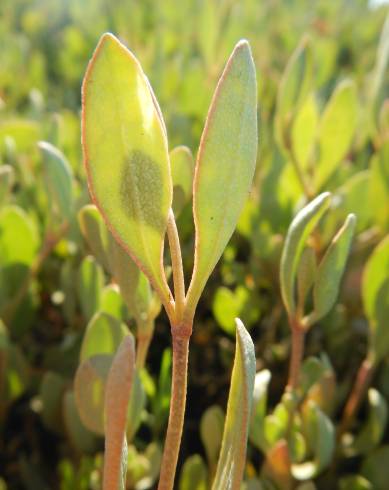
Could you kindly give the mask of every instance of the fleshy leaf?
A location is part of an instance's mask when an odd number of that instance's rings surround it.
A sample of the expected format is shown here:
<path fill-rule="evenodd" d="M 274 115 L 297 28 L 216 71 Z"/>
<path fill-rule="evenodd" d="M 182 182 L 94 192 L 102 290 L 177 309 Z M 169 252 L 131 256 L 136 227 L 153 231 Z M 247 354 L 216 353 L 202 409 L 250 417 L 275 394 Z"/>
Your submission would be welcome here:
<path fill-rule="evenodd" d="M 389 264 L 389 235 L 379 243 L 366 263 L 363 274 L 362 283 L 362 295 L 365 313 L 370 319 L 374 318 L 375 305 L 378 293 L 382 285 L 388 276 Z"/>
<path fill-rule="evenodd" d="M 255 68 L 249 46 L 246 41 L 241 41 L 237 45 L 229 59 L 219 82 L 213 98 L 201 140 L 195 171 L 193 191 L 193 207 L 196 232 L 195 263 L 192 279 L 188 293 L 188 304 L 194 309 L 207 280 L 224 250 L 236 226 L 239 216 L 249 192 L 256 164 L 257 148 L 257 92 Z"/>
<path fill-rule="evenodd" d="M 207 483 L 207 469 L 205 464 L 203 460 L 200 455 L 195 454 L 187 459 L 184 464 L 181 472 L 179 486 L 179 490 L 206 490 L 208 486 Z"/>
<path fill-rule="evenodd" d="M 175 216 L 178 216 L 184 206 L 190 199 L 192 195 L 194 168 L 194 160 L 190 149 L 185 146 L 178 146 L 170 152 L 171 169 L 173 185 L 173 209 Z"/>
<path fill-rule="evenodd" d="M 127 445 L 126 434 L 127 412 L 131 394 L 133 381 L 135 370 L 135 353 L 134 342 L 132 336 L 126 336 L 123 340 L 113 360 L 107 379 L 105 395 L 105 413 L 106 417 L 105 426 L 105 449 L 103 490 L 111 489 L 124 490 L 126 486 L 126 475 L 127 461 L 126 449 Z"/>
<path fill-rule="evenodd" d="M 164 300 L 169 302 L 169 289 L 166 282 L 162 262 L 162 256 L 168 213 L 172 203 L 172 186 L 166 132 L 160 111 L 148 81 L 137 59 L 112 34 L 104 34 L 101 39 L 90 63 L 83 84 L 82 134 L 84 157 L 91 194 L 115 238 L 145 272 Z"/>
<path fill-rule="evenodd" d="M 14 182 L 15 174 L 13 167 L 9 165 L 1 165 L 0 168 L 0 205 L 6 202 L 8 195 Z"/>
<path fill-rule="evenodd" d="M 313 286 L 317 270 L 316 259 L 314 250 L 310 247 L 306 247 L 302 252 L 299 265 L 298 264 L 297 278 L 298 303 L 302 310 L 303 310 L 306 300 L 308 294 L 312 286 Z"/>
<path fill-rule="evenodd" d="M 97 438 L 93 433 L 86 429 L 81 420 L 78 413 L 75 401 L 74 393 L 70 391 L 65 393 L 63 400 L 63 414 L 66 431 L 70 441 L 76 450 L 81 453 L 92 454 L 97 450 Z"/>
<path fill-rule="evenodd" d="M 81 231 L 91 251 L 100 264 L 103 266 L 106 271 L 110 271 L 109 263 L 109 259 L 107 255 L 108 247 L 108 232 L 105 224 L 96 206 L 92 204 L 86 205 L 79 211 L 78 218 Z"/>
<path fill-rule="evenodd" d="M 89 322 L 86 329 L 83 340 L 80 353 L 80 362 L 97 354 L 114 354 L 126 335 L 131 335 L 125 324 L 121 323 L 119 320 L 104 312 L 97 312 Z"/>
<path fill-rule="evenodd" d="M 73 207 L 72 182 L 73 176 L 71 167 L 62 152 L 51 144 L 47 142 L 42 141 L 37 144 L 42 152 L 43 160 L 43 165 L 45 178 L 52 205 L 59 216 L 69 219 L 71 215 Z"/>
<path fill-rule="evenodd" d="M 355 215 L 350 214 L 347 218 L 344 224 L 333 239 L 320 264 L 317 271 L 313 294 L 314 298 L 314 311 L 315 319 L 318 320 L 327 314 L 333 306 L 338 296 L 340 282 L 343 275 L 350 249 L 355 227 L 356 220 Z"/>
<path fill-rule="evenodd" d="M 200 432 L 201 438 L 206 454 L 208 463 L 211 473 L 216 469 L 216 465 L 222 441 L 225 416 L 223 411 L 218 405 L 213 405 L 206 410 L 203 415 L 200 422 Z"/>
<path fill-rule="evenodd" d="M 221 489 L 228 490 L 239 488 L 242 480 L 245 464 L 248 430 L 250 421 L 256 366 L 254 346 L 250 336 L 241 321 L 236 319 L 236 350 L 232 376 L 222 443 L 217 469 L 212 489 L 217 490 Z"/>
<path fill-rule="evenodd" d="M 293 220 L 289 228 L 286 238 L 282 254 L 280 268 L 280 281 L 282 298 L 289 315 L 293 315 L 296 309 L 295 298 L 295 283 L 297 271 L 303 249 L 307 238 L 321 217 L 329 206 L 331 197 L 330 193 L 326 192 L 321 194 L 312 201 L 299 212 Z"/>
<path fill-rule="evenodd" d="M 266 414 L 267 402 L 267 392 L 271 377 L 271 372 L 266 369 L 255 374 L 255 381 L 253 395 L 253 409 L 250 423 L 249 438 L 251 443 L 255 445 L 259 449 L 265 451 L 266 449 L 266 444 L 264 432 L 264 423 Z"/>
<path fill-rule="evenodd" d="M 82 311 L 85 318 L 88 319 L 96 312 L 100 304 L 101 292 L 104 285 L 104 274 L 102 269 L 92 256 L 85 257 L 81 263 L 78 273 L 79 298 Z"/>
<path fill-rule="evenodd" d="M 358 112 L 358 101 L 355 83 L 347 79 L 338 85 L 327 104 L 321 119 L 318 131 L 318 162 L 315 172 L 315 183 L 318 191 L 327 180 L 331 176 L 337 165 L 345 156 L 349 148 L 353 138 L 357 122 Z"/>

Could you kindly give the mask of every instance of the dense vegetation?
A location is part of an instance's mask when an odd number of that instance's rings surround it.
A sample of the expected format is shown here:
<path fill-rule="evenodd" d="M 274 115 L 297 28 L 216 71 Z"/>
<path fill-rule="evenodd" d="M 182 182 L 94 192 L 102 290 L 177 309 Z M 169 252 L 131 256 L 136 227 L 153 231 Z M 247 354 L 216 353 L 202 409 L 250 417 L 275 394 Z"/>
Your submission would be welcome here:
<path fill-rule="evenodd" d="M 148 282 L 135 289 L 120 278 L 121 259 L 110 261 L 99 243 L 102 220 L 91 206 L 82 159 L 80 127 L 81 84 L 89 60 L 103 31 L 113 31 L 141 62 L 161 106 L 167 128 L 172 160 L 186 159 L 191 170 L 211 98 L 225 62 L 239 38 L 249 39 L 257 72 L 259 112 L 259 147 L 254 184 L 233 236 L 207 285 L 196 312 L 189 359 L 188 400 L 177 482 L 179 490 L 206 490 L 216 470 L 235 349 L 235 317 L 241 318 L 254 341 L 257 363 L 256 385 L 245 472 L 246 489 L 386 489 L 388 480 L 389 430 L 387 422 L 389 395 L 389 235 L 389 98 L 389 20 L 387 7 L 371 9 L 364 0 L 303 2 L 298 0 L 234 1 L 168 0 L 163 2 L 126 0 L 1 0 L 0 11 L 0 489 L 100 489 L 104 442 L 101 390 L 112 356 L 129 328 L 137 339 L 137 372 L 127 431 L 129 446 L 127 487 L 138 490 L 152 488 L 158 477 L 170 401 L 171 340 L 169 322 Z M 303 238 L 297 289 L 303 314 L 317 307 L 317 295 L 310 272 L 322 259 L 349 213 L 357 215 L 350 254 L 335 305 L 313 318 L 305 336 L 305 359 L 298 382 L 297 426 L 289 427 L 290 398 L 285 395 L 291 350 L 290 305 L 280 284 L 280 261 L 290 223 L 306 204 L 325 191 L 332 192 L 331 202 L 313 232 Z M 193 266 L 194 235 L 189 173 L 172 176 L 175 184 L 173 206 L 180 235 L 185 277 L 188 284 Z M 191 151 L 176 148 L 185 144 Z"/>

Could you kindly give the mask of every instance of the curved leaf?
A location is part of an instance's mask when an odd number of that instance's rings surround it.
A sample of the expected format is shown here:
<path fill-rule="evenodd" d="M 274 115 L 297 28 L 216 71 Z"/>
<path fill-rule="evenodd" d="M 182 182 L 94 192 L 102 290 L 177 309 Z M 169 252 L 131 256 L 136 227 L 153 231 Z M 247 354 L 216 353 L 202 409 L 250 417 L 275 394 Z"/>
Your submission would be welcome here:
<path fill-rule="evenodd" d="M 83 84 L 82 125 L 82 135 L 84 158 L 91 194 L 115 238 L 145 272 L 164 300 L 169 302 L 169 292 L 162 263 L 162 256 L 168 213 L 172 203 L 172 186 L 166 132 L 160 111 L 147 79 L 134 55 L 129 51 L 111 34 L 104 34 L 101 39 L 90 63 Z"/>
<path fill-rule="evenodd" d="M 236 350 L 234 364 L 231 379 L 231 383 L 221 450 L 212 490 L 235 490 L 240 488 L 245 464 L 248 430 L 250 421 L 256 366 L 254 346 L 250 336 L 240 320 L 236 318 Z"/>
<path fill-rule="evenodd" d="M 255 169 L 257 152 L 257 92 L 255 68 L 249 46 L 246 41 L 241 41 L 237 45 L 229 59 L 219 82 L 213 98 L 201 140 L 196 165 L 193 189 L 193 208 L 196 232 L 195 261 L 193 275 L 188 294 L 188 304 L 194 309 L 207 280 L 224 250 L 236 226 L 238 218 L 248 195 Z"/>
<path fill-rule="evenodd" d="M 193 156 L 189 148 L 185 146 L 178 146 L 170 152 L 171 169 L 173 185 L 173 209 L 175 216 L 178 216 L 184 206 L 190 199 L 192 195 L 194 168 L 194 161 Z"/>
<path fill-rule="evenodd" d="M 299 212 L 293 220 L 289 228 L 286 238 L 282 254 L 280 268 L 280 282 L 282 298 L 289 315 L 293 315 L 296 309 L 295 298 L 295 283 L 297 271 L 306 240 L 309 235 L 321 217 L 329 206 L 331 197 L 330 193 L 326 192 L 321 194 L 312 201 Z"/>

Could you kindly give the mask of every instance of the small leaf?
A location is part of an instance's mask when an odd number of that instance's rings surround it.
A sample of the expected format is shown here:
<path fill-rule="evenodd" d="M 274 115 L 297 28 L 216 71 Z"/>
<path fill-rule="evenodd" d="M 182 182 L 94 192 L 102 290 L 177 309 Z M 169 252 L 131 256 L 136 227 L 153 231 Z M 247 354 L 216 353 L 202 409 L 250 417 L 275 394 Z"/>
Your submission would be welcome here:
<path fill-rule="evenodd" d="M 360 472 L 362 476 L 366 478 L 371 484 L 372 489 L 377 490 L 387 490 L 387 484 L 388 482 L 387 475 L 389 456 L 389 445 L 382 445 L 382 446 L 373 451 L 369 455 L 363 462 L 362 467 Z"/>
<path fill-rule="evenodd" d="M 345 80 L 338 85 L 327 104 L 323 114 L 321 118 L 318 130 L 318 161 L 315 172 L 315 183 L 318 190 L 322 187 L 335 170 L 338 164 L 345 156 L 351 144 L 354 134 L 358 118 L 358 101 L 356 87 L 354 83 L 349 80 Z"/>
<path fill-rule="evenodd" d="M 193 207 L 196 233 L 195 262 L 192 279 L 188 293 L 188 304 L 194 309 L 209 276 L 217 263 L 235 228 L 241 211 L 250 189 L 255 169 L 257 153 L 257 92 L 255 68 L 249 46 L 246 41 L 241 41 L 236 46 L 226 65 L 215 92 L 202 136 L 196 164 L 193 191 Z"/>
<path fill-rule="evenodd" d="M 87 326 L 81 347 L 80 354 L 80 362 L 97 354 L 114 354 L 126 335 L 132 335 L 126 326 L 119 320 L 104 312 L 98 312 L 92 317 Z"/>
<path fill-rule="evenodd" d="M 248 430 L 250 421 L 256 366 L 254 346 L 250 336 L 241 321 L 237 318 L 236 345 L 236 351 L 232 375 L 222 445 L 215 477 L 212 488 L 214 490 L 232 490 L 240 487 L 245 465 Z"/>
<path fill-rule="evenodd" d="M 111 231 L 120 244 L 142 268 L 165 301 L 169 302 L 169 292 L 162 263 L 162 257 L 168 214 L 172 201 L 172 186 L 165 128 L 159 108 L 148 81 L 137 59 L 112 34 L 104 34 L 101 39 L 90 63 L 83 84 L 82 125 L 82 135 L 84 158 L 90 188 L 93 199 L 103 215 Z"/>
<path fill-rule="evenodd" d="M 88 256 L 83 259 L 79 269 L 78 280 L 79 299 L 82 311 L 85 318 L 88 319 L 95 313 L 100 305 L 101 294 L 104 284 L 104 275 L 103 271 L 92 256 Z"/>
<path fill-rule="evenodd" d="M 370 482 L 363 477 L 359 475 L 352 475 L 341 478 L 339 481 L 339 490 L 374 490 Z"/>
<path fill-rule="evenodd" d="M 295 283 L 297 271 L 299 265 L 302 252 L 307 238 L 321 217 L 329 206 L 331 197 L 330 193 L 326 192 L 321 194 L 312 201 L 299 212 L 293 220 L 289 228 L 282 253 L 280 269 L 280 278 L 282 298 L 289 315 L 293 316 L 296 308 L 295 299 Z"/>
<path fill-rule="evenodd" d="M 291 132 L 291 141 L 293 153 L 298 163 L 303 169 L 307 169 L 309 166 L 311 156 L 319 118 L 317 106 L 313 93 L 305 99 L 304 103 L 296 115 Z"/>
<path fill-rule="evenodd" d="M 368 207 L 374 220 L 380 227 L 383 233 L 384 232 L 389 229 L 389 206 L 386 205 L 389 201 L 389 127 L 388 130 L 388 139 L 381 147 L 378 152 L 373 155 L 370 164 L 370 178 L 368 182 L 368 191 L 367 198 L 369 203 Z"/>
<path fill-rule="evenodd" d="M 277 488 L 285 490 L 292 490 L 291 462 L 289 452 L 288 445 L 285 439 L 283 439 L 278 441 L 275 445 L 266 452 L 266 460 L 262 470 L 262 475 L 269 478 L 277 484 Z"/>
<path fill-rule="evenodd" d="M 46 183 L 51 200 L 56 212 L 60 218 L 64 217 L 69 219 L 73 210 L 72 181 L 73 177 L 72 170 L 68 162 L 62 152 L 48 142 L 40 141 L 38 145 L 42 153 L 44 173 Z"/>
<path fill-rule="evenodd" d="M 40 395 L 42 402 L 42 420 L 47 427 L 55 432 L 60 431 L 62 414 L 62 400 L 66 385 L 66 380 L 56 372 L 48 371 L 43 376 L 40 388 Z"/>
<path fill-rule="evenodd" d="M 212 475 L 216 467 L 217 461 L 221 446 L 222 441 L 225 416 L 223 411 L 218 405 L 213 405 L 206 410 L 203 415 L 200 422 L 200 433 L 202 442 L 204 446 L 207 457 L 208 465 Z"/>
<path fill-rule="evenodd" d="M 362 284 L 362 296 L 365 312 L 369 319 L 374 319 L 375 306 L 378 293 L 382 285 L 387 278 L 389 267 L 389 234 L 377 245 L 367 262 L 363 271 Z"/>
<path fill-rule="evenodd" d="M 15 176 L 14 169 L 9 165 L 1 165 L 0 168 L 0 205 L 3 205 L 6 201 L 13 185 Z"/>
<path fill-rule="evenodd" d="M 85 427 L 89 430 L 100 435 L 104 435 L 104 400 L 107 376 L 112 363 L 113 356 L 108 354 L 99 354 L 87 358 L 81 362 L 76 371 L 74 382 L 74 388 L 75 400 L 80 418 Z"/>
<path fill-rule="evenodd" d="M 314 283 L 317 271 L 316 258 L 314 250 L 309 247 L 305 247 L 301 255 L 300 262 L 298 266 L 297 275 L 297 279 L 298 303 L 301 308 L 303 312 L 307 296 Z"/>
<path fill-rule="evenodd" d="M 127 444 L 125 435 L 126 429 L 128 404 L 130 399 L 135 369 L 135 357 L 134 342 L 132 336 L 126 336 L 123 340 L 115 356 L 108 374 L 105 395 L 105 412 L 106 416 L 105 429 L 106 436 L 105 441 L 104 474 L 103 486 L 104 490 L 115 489 L 120 490 L 124 490 L 126 486 L 126 470 L 127 466 L 126 451 Z"/>
<path fill-rule="evenodd" d="M 65 393 L 63 401 L 63 413 L 66 431 L 73 446 L 79 453 L 94 454 L 97 448 L 97 440 L 96 436 L 84 427 L 78 413 L 73 392 L 69 391 Z"/>
<path fill-rule="evenodd" d="M 203 460 L 200 455 L 195 454 L 186 459 L 181 472 L 179 484 L 179 490 L 207 490 L 207 469 L 205 464 Z"/>
<path fill-rule="evenodd" d="M 315 281 L 313 294 L 314 298 L 314 311 L 315 319 L 318 320 L 327 314 L 333 306 L 338 296 L 340 282 L 343 275 L 346 263 L 349 253 L 354 232 L 356 220 L 355 215 L 350 214 L 347 218 L 344 224 L 333 239 L 322 260 L 318 268 Z"/>
<path fill-rule="evenodd" d="M 109 260 L 107 255 L 108 251 L 108 240 L 109 238 L 108 231 L 101 215 L 96 206 L 91 204 L 92 205 L 86 205 L 79 211 L 78 218 L 81 231 L 90 249 L 94 256 L 100 264 L 107 272 L 110 271 Z"/>
<path fill-rule="evenodd" d="M 292 465 L 292 475 L 298 480 L 307 480 L 313 478 L 329 465 L 332 457 L 335 445 L 335 432 L 331 421 L 313 402 L 309 402 L 304 408 L 303 417 L 304 432 L 305 432 L 308 444 L 314 456 L 314 460 Z"/>
<path fill-rule="evenodd" d="M 173 207 L 174 215 L 177 217 L 186 203 L 191 199 L 192 193 L 194 169 L 194 163 L 193 156 L 189 148 L 182 146 L 178 146 L 170 152 L 171 169 L 173 185 Z"/>
<path fill-rule="evenodd" d="M 101 303 L 100 307 L 101 311 L 105 312 L 119 320 L 124 320 L 127 315 L 127 309 L 122 297 L 120 293 L 119 287 L 115 284 L 110 284 L 103 289 L 101 297 Z"/>
<path fill-rule="evenodd" d="M 370 335 L 370 355 L 374 358 L 374 362 L 377 363 L 386 357 L 389 352 L 389 329 L 387 328 L 387 324 L 389 312 L 389 277 L 382 284 L 376 295 L 373 316 L 369 321 Z"/>

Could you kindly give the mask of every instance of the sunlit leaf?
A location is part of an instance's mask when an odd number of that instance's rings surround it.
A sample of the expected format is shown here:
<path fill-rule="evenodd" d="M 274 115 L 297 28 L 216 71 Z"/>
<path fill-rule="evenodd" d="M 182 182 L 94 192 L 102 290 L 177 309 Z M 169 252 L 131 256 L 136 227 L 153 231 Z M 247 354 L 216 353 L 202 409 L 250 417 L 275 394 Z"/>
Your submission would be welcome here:
<path fill-rule="evenodd" d="M 233 370 L 232 372 L 230 390 L 223 436 L 222 445 L 215 477 L 212 488 L 216 490 L 222 489 L 231 490 L 239 488 L 243 475 L 245 464 L 248 431 L 250 420 L 256 367 L 254 346 L 249 334 L 242 323 L 237 318 L 236 343 L 236 350 Z"/>
<path fill-rule="evenodd" d="M 257 152 L 257 94 L 255 69 L 249 46 L 246 41 L 241 41 L 235 48 L 227 64 L 217 87 L 208 115 L 201 141 L 195 170 L 193 204 L 196 233 L 195 260 L 193 275 L 188 294 L 188 302 L 191 308 L 194 308 L 209 276 L 217 263 L 235 228 L 238 218 L 249 192 L 255 168 Z"/>
<path fill-rule="evenodd" d="M 162 263 L 162 255 L 168 214 L 172 201 L 172 189 L 166 132 L 160 111 L 148 81 L 135 57 L 112 34 L 105 34 L 101 39 L 88 68 L 83 85 L 83 109 L 82 124 L 84 159 L 87 171 L 91 194 L 115 237 L 143 269 L 165 300 L 170 301 Z"/>

